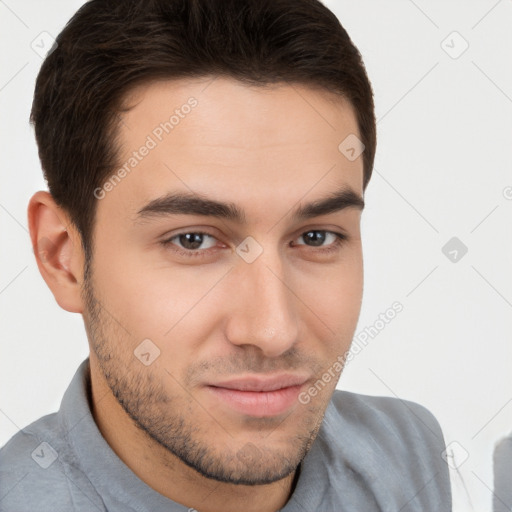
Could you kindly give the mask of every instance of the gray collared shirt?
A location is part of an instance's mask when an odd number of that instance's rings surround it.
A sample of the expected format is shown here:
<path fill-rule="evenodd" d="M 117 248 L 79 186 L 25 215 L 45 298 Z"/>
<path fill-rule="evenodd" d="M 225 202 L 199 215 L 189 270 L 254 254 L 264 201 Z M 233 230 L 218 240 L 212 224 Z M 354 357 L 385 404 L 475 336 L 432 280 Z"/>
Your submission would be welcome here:
<path fill-rule="evenodd" d="M 448 467 L 442 457 L 444 446 L 443 435 L 435 418 L 423 407 L 411 402 L 392 398 L 367 396 L 336 390 L 329 404 L 319 434 L 301 465 L 295 491 L 280 512 L 400 512 L 451 512 L 451 498 Z M 124 511 L 155 512 L 187 512 L 189 508 L 164 497 L 139 479 L 116 455 L 102 436 L 95 423 L 90 408 L 90 385 L 87 359 L 80 366 L 64 395 L 59 412 L 41 418 L 17 433 L 0 451 L 0 512 Z"/>

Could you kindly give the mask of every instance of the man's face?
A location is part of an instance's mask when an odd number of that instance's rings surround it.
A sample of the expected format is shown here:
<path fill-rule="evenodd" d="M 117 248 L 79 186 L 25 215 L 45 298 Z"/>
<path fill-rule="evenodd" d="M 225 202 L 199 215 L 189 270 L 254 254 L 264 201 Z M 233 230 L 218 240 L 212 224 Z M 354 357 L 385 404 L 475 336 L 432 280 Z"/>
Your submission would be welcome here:
<path fill-rule="evenodd" d="M 137 89 L 127 99 L 130 109 L 122 115 L 119 131 L 119 166 L 126 169 L 98 194 L 91 273 L 86 284 L 87 307 L 84 316 L 91 346 L 91 366 L 95 364 L 128 415 L 153 439 L 203 475 L 226 482 L 253 484 L 275 482 L 294 471 L 313 442 L 339 375 L 335 363 L 349 348 L 361 306 L 363 277 L 360 226 L 361 209 L 335 200 L 320 211 L 309 207 L 344 190 L 362 197 L 363 157 L 351 161 L 337 148 L 347 136 L 359 133 L 353 110 L 347 102 L 306 87 L 283 85 L 271 88 L 249 87 L 233 80 L 217 78 L 214 82 L 203 80 L 154 83 Z M 193 197 L 234 205 L 243 218 L 228 214 L 222 208 L 188 200 Z M 324 380 L 314 393 L 307 392 L 324 375 Z"/>

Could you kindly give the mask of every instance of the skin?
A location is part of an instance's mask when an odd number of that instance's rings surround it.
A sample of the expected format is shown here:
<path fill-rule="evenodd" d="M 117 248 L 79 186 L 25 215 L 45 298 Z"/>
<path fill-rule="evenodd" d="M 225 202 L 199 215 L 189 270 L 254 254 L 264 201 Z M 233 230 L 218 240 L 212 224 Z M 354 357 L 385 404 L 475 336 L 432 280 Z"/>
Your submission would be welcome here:
<path fill-rule="evenodd" d="M 359 316 L 364 282 L 360 229 L 361 208 L 352 207 L 302 221 L 291 216 L 295 207 L 327 197 L 335 190 L 347 187 L 362 197 L 363 157 L 350 162 L 337 148 L 348 135 L 359 133 L 351 104 L 325 91 L 297 85 L 253 87 L 225 78 L 157 82 L 140 86 L 129 94 L 119 129 L 119 161 L 121 166 L 163 120 L 193 96 L 199 104 L 97 204 L 93 254 L 88 276 L 79 236 L 67 213 L 57 206 L 48 192 L 37 192 L 29 203 L 29 226 L 39 269 L 62 309 L 82 314 L 89 339 L 93 415 L 100 431 L 114 451 L 140 479 L 167 498 L 202 511 L 274 511 L 284 506 L 293 491 L 295 471 L 315 438 L 338 379 L 333 379 L 307 404 L 296 402 L 285 413 L 265 418 L 240 413 L 210 393 L 204 385 L 234 377 L 288 372 L 307 376 L 305 391 L 349 348 Z M 171 191 L 193 193 L 224 202 L 234 202 L 245 213 L 246 224 L 203 215 L 177 214 L 137 218 L 137 212 L 149 202 Z M 250 264 L 237 254 L 236 247 L 250 235 L 264 251 Z M 347 239 L 339 246 L 327 232 L 322 246 L 310 246 L 302 234 L 316 230 L 346 234 Z M 147 367 L 133 353 L 146 338 L 161 352 Z M 183 237 L 161 244 L 178 234 L 208 232 L 199 250 L 183 247 Z"/>

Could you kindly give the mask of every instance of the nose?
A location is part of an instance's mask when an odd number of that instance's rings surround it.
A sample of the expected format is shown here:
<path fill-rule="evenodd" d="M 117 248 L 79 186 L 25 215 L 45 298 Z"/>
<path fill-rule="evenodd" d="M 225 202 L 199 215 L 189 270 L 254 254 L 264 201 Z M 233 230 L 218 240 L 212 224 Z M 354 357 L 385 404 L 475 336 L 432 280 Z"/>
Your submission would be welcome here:
<path fill-rule="evenodd" d="M 261 257 L 252 263 L 241 262 L 231 277 L 235 283 L 232 293 L 232 305 L 230 317 L 227 322 L 226 335 L 230 343 L 238 346 L 249 345 L 258 347 L 265 356 L 270 358 L 279 356 L 291 348 L 298 341 L 299 327 L 298 316 L 296 311 L 297 299 L 283 275 L 282 268 L 279 264 L 269 264 L 268 260 Z"/>

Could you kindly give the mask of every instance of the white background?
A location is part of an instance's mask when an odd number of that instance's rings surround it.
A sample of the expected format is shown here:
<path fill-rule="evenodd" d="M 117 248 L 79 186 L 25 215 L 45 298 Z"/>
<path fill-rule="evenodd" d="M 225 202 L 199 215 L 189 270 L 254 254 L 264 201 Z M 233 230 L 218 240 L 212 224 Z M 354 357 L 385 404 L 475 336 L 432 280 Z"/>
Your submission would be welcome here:
<path fill-rule="evenodd" d="M 512 0 L 449 1 L 403 0 L 331 0 L 326 3 L 334 10 L 363 55 L 374 89 L 378 122 L 378 144 L 374 175 L 367 191 L 363 227 L 365 266 L 365 296 L 357 333 L 372 325 L 397 300 L 405 309 L 379 332 L 347 367 L 338 388 L 374 395 L 397 396 L 422 403 L 438 417 L 459 468 L 451 470 L 455 511 L 491 510 L 492 454 L 495 443 L 512 430 L 512 229 Z M 88 355 L 87 343 L 81 317 L 60 310 L 38 272 L 27 234 L 26 207 L 32 192 L 45 188 L 32 130 L 28 122 L 35 78 L 42 61 L 30 45 L 44 31 L 56 36 L 83 1 L 0 1 L 0 31 L 3 50 L 0 65 L 0 320 L 0 446 L 27 423 L 58 409 L 62 395 L 80 362 Z M 469 251 L 454 264 L 440 250 L 454 236 L 466 245 Z M 464 39 L 470 47 L 457 58 L 453 58 L 465 47 Z"/>

